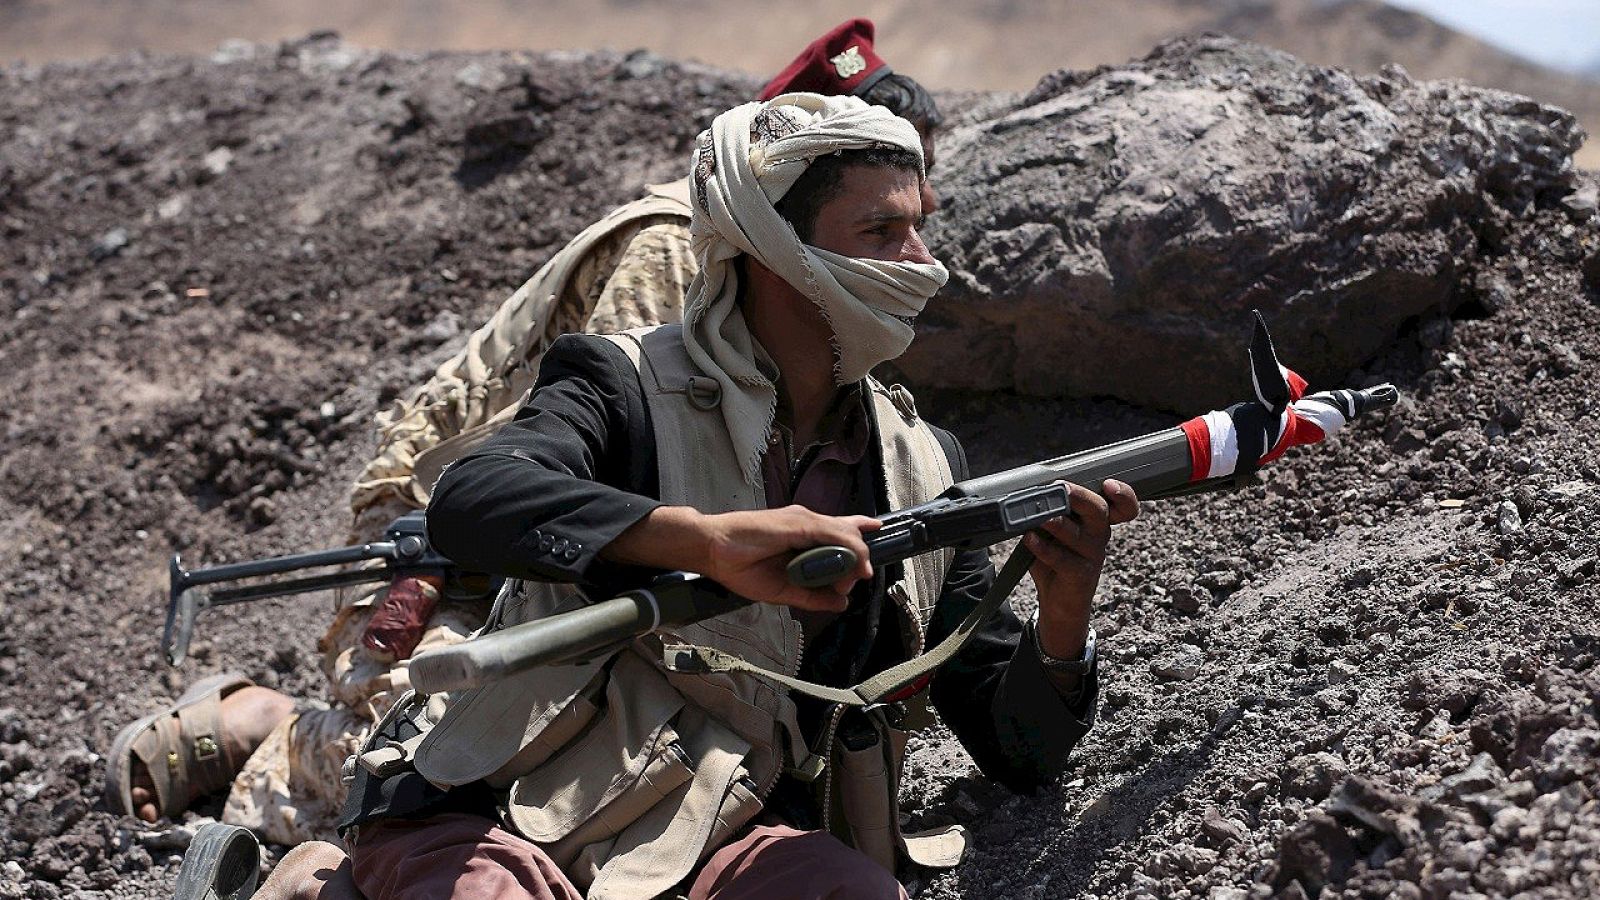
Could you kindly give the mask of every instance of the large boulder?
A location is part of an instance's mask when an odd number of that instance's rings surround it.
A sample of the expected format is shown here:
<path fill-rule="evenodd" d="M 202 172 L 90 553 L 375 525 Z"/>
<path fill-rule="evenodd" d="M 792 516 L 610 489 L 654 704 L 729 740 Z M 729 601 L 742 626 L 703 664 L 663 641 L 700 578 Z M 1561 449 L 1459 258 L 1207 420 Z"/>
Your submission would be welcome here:
<path fill-rule="evenodd" d="M 1493 252 L 1505 221 L 1570 193 L 1575 178 L 1571 158 L 1584 136 L 1571 114 L 1518 96 L 1452 82 L 1414 83 L 1398 68 L 1372 79 L 1305 64 L 1281 52 L 1229 38 L 1208 36 L 1172 41 L 1129 65 L 1049 75 L 1029 94 L 943 136 L 936 175 L 945 203 L 929 228 L 930 245 L 953 270 L 952 281 L 921 319 L 919 338 L 899 367 L 915 384 L 1047 395 L 1112 396 L 1148 406 L 1191 412 L 1239 398 L 1248 386 L 1241 351 L 1251 307 L 1265 312 L 1285 362 L 1327 387 L 1367 361 L 1415 317 L 1451 311 L 1467 297 L 1468 273 L 1482 253 Z"/>

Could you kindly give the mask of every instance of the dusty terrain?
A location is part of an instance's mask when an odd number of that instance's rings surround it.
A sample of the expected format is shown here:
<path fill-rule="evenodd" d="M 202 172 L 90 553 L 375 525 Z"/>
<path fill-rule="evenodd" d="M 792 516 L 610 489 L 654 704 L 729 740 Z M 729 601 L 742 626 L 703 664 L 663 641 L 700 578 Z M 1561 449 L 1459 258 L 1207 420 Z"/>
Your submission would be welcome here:
<path fill-rule="evenodd" d="M 374 0 L 256 0 L 218 4 L 209 0 L 5 0 L 0 3 L 0 61 L 80 59 L 136 50 L 206 53 L 226 39 L 270 41 L 330 28 L 365 46 L 418 50 L 552 49 L 571 48 L 627 50 L 641 46 L 659 54 L 757 73 L 776 72 L 808 38 L 852 16 L 869 16 L 878 22 L 881 49 L 893 65 L 938 88 L 976 90 L 1027 90 L 1047 70 L 1121 63 L 1170 38 L 1213 31 L 1277 47 L 1311 62 L 1369 74 L 1396 62 L 1421 79 L 1459 78 L 1533 97 L 1576 112 L 1591 133 L 1600 132 L 1600 79 L 1562 73 L 1515 56 L 1424 16 L 1377 0 L 1071 0 L 823 0 L 802 4 L 771 4 L 752 17 L 746 4 L 721 0 L 615 0 L 575 3 L 552 0 L 451 0 L 403 4 Z M 1600 169 L 1600 146 L 1581 150 L 1580 162 Z"/>
<path fill-rule="evenodd" d="M 0 426 L 0 624 L 0 897 L 162 896 L 175 873 L 182 832 L 111 815 L 100 798 L 104 751 L 120 724 L 177 694 L 185 680 L 229 668 L 309 697 L 319 694 L 310 649 L 328 612 L 325 599 L 274 601 L 204 617 L 193 661 L 176 673 L 156 661 L 166 553 L 211 561 L 332 544 L 345 531 L 344 489 L 372 442 L 370 419 L 576 229 L 650 180 L 674 176 L 698 127 L 753 88 L 749 78 L 642 55 L 377 54 L 326 41 L 298 41 L 215 58 L 121 59 L 0 71 Z M 1592 180 L 1512 211 L 1458 277 L 1456 316 L 1418 319 L 1346 378 L 1396 381 L 1408 401 L 1322 449 L 1292 455 L 1241 495 L 1165 502 L 1118 536 L 1099 604 L 1106 690 L 1100 720 L 1059 788 L 1016 798 L 982 778 L 948 735 L 920 740 L 909 768 L 908 810 L 919 822 L 965 821 L 977 839 L 969 862 L 951 874 L 914 873 L 917 897 L 1326 896 L 1584 896 L 1600 892 L 1597 623 L 1600 469 L 1595 453 L 1600 373 L 1600 245 Z M 947 391 L 922 394 L 922 409 L 959 432 L 980 472 L 1174 423 L 1174 416 L 1112 402 Z M 1016 98 L 969 98 L 969 116 L 988 115 Z"/>

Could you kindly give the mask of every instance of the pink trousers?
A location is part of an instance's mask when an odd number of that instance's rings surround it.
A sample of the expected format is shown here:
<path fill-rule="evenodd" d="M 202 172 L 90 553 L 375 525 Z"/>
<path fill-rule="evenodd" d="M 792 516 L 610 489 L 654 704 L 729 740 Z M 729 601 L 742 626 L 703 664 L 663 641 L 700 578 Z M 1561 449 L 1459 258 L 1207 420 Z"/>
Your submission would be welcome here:
<path fill-rule="evenodd" d="M 414 821 L 392 819 L 363 825 L 352 854 L 354 880 L 368 900 L 420 900 L 436 898 L 531 898 L 535 900 L 582 900 L 582 894 L 538 847 L 481 816 L 450 814 Z M 799 831 L 785 826 L 756 826 L 715 852 L 694 876 L 688 900 L 906 900 L 906 893 L 893 876 L 867 857 L 824 831 Z"/>

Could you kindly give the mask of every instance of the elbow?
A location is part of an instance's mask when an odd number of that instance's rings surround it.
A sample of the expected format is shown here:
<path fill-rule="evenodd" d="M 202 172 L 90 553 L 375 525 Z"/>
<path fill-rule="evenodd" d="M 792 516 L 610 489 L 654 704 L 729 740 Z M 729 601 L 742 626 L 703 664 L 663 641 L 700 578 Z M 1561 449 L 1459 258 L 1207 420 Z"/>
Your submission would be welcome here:
<path fill-rule="evenodd" d="M 469 537 L 473 530 L 470 523 L 481 520 L 482 513 L 471 500 L 472 492 L 463 488 L 459 463 L 445 469 L 434 486 L 426 511 L 429 541 L 438 552 L 464 566 L 471 566 L 472 542 Z"/>

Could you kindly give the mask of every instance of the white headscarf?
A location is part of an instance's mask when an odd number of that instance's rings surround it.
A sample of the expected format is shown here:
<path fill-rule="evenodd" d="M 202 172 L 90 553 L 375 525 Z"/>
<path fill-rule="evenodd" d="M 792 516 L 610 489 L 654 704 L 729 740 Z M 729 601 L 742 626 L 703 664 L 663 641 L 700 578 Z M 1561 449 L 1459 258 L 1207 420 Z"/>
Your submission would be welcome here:
<path fill-rule="evenodd" d="M 761 458 L 770 438 L 776 404 L 775 372 L 750 333 L 737 300 L 736 257 L 746 253 L 817 303 L 834 334 L 835 380 L 843 386 L 864 378 L 874 365 L 899 356 L 915 336 L 911 321 L 949 277 L 943 265 L 850 258 L 804 244 L 774 207 L 816 157 L 839 151 L 888 146 L 913 152 L 921 163 L 921 137 L 907 120 L 856 98 L 797 93 L 737 107 L 717 117 L 709 130 L 700 134 L 691 177 L 694 205 L 691 227 L 692 247 L 700 267 L 686 298 L 683 341 L 696 366 L 720 383 L 722 413 L 747 483 L 758 482 Z"/>

